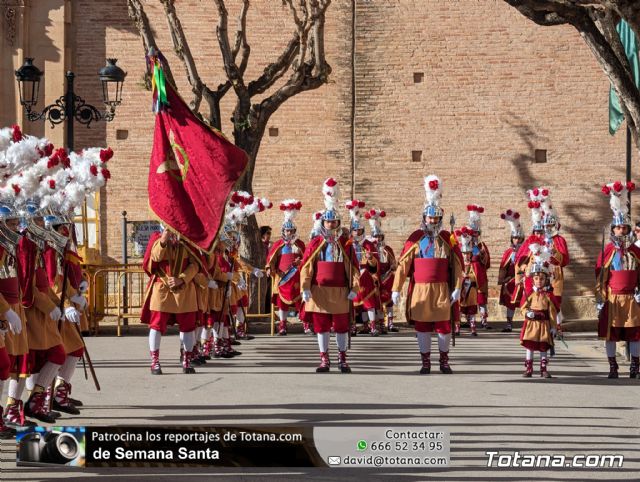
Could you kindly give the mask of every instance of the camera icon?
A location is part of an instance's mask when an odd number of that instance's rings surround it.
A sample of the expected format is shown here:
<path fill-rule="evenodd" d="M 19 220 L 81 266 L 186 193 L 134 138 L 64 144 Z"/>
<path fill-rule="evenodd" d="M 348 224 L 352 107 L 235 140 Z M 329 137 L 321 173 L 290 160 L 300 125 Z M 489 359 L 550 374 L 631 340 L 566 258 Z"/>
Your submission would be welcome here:
<path fill-rule="evenodd" d="M 80 445 L 77 439 L 72 434 L 57 431 L 53 431 L 44 434 L 35 432 L 24 435 L 20 440 L 18 454 L 20 462 L 29 462 L 44 463 L 64 465 L 74 460 L 80 453 Z"/>

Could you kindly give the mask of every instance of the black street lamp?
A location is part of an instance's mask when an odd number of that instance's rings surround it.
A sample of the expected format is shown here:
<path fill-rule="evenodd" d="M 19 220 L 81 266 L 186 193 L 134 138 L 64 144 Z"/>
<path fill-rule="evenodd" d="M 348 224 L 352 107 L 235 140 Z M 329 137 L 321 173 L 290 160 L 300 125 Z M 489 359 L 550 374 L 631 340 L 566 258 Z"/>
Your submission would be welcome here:
<path fill-rule="evenodd" d="M 55 103 L 45 107 L 42 112 L 32 111 L 33 107 L 37 104 L 40 80 L 43 74 L 33 63 L 33 58 L 26 58 L 24 63 L 15 73 L 17 81 L 21 105 L 25 108 L 28 121 L 46 120 L 50 122 L 52 128 L 56 125 L 66 121 L 66 146 L 69 151 L 74 151 L 74 120 L 89 127 L 92 122 L 102 120 L 109 122 L 114 119 L 116 107 L 121 104 L 122 86 L 127 73 L 116 65 L 117 59 L 107 59 L 107 64 L 98 73 L 102 85 L 103 101 L 107 107 L 106 111 L 102 112 L 92 105 L 85 103 L 84 99 L 76 95 L 73 88 L 75 74 L 69 71 L 66 73 L 67 85 L 66 93 L 55 101 Z"/>

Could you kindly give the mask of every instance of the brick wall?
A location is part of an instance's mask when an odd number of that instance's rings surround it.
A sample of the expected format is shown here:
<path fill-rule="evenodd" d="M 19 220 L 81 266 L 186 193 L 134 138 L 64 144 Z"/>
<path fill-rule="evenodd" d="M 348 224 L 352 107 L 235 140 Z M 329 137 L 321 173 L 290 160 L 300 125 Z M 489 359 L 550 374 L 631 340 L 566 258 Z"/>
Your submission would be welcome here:
<path fill-rule="evenodd" d="M 535 185 L 548 185 L 574 260 L 568 272 L 568 291 L 585 292 L 591 286 L 591 265 L 599 245 L 599 230 L 609 218 L 608 204 L 597 188 L 600 182 L 624 177 L 624 135 L 609 136 L 607 128 L 608 81 L 575 30 L 569 27 L 542 28 L 534 25 L 501 1 L 356 0 L 356 46 L 355 179 L 351 162 L 351 85 L 352 67 L 351 0 L 334 0 L 327 15 L 327 58 L 334 69 L 328 86 L 293 98 L 271 118 L 270 126 L 279 128 L 278 137 L 265 136 L 259 154 L 254 191 L 277 202 L 290 196 L 303 200 L 304 207 L 297 224 L 305 239 L 311 225 L 310 213 L 322 206 L 321 180 L 331 175 L 339 179 L 346 200 L 353 189 L 357 197 L 390 213 L 384 224 L 389 243 L 397 250 L 406 236 L 417 227 L 424 197 L 422 178 L 433 171 L 443 179 L 446 218 L 453 210 L 459 223 L 468 218 L 464 207 L 470 202 L 485 205 L 484 238 L 498 260 L 508 240 L 508 231 L 498 214 L 508 207 L 519 209 L 529 230 L 524 190 Z M 103 250 L 111 256 L 120 257 L 120 212 L 126 209 L 131 220 L 149 219 L 145 184 L 153 130 L 150 96 L 142 87 L 144 60 L 141 42 L 128 19 L 125 1 L 79 0 L 73 3 L 74 47 L 79 89 L 90 102 L 100 102 L 96 73 L 106 57 L 115 57 L 128 73 L 123 100 L 114 122 L 76 131 L 77 146 L 109 143 L 116 152 L 111 168 L 113 177 L 103 197 Z M 251 55 L 246 78 L 255 78 L 286 44 L 292 29 L 288 11 L 272 0 L 254 0 L 248 18 Z M 178 0 L 177 9 L 205 84 L 216 86 L 224 80 L 215 34 L 216 17 L 210 2 Z M 184 70 L 171 50 L 171 42 L 159 2 L 146 1 L 145 8 L 184 96 L 188 91 Z M 271 224 L 277 233 L 281 220 L 279 210 L 262 215 L 258 222 Z M 533 164 L 534 149 L 547 149 L 548 163 Z M 238 1 L 228 1 L 231 33 L 238 13 Z M 234 97 L 231 91 L 223 103 L 223 119 L 230 118 Z M 115 140 L 116 129 L 129 131 L 126 140 Z M 423 151 L 419 162 L 412 161 L 412 151 Z M 414 83 L 414 74 L 423 74 L 422 82 Z M 229 123 L 222 130 L 231 135 Z"/>

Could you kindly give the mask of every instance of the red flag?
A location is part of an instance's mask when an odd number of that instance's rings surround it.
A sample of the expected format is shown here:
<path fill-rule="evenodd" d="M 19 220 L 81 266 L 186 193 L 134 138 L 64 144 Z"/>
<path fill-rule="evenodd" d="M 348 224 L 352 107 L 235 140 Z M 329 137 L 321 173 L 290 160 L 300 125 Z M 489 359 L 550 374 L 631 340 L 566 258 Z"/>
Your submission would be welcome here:
<path fill-rule="evenodd" d="M 224 138 L 221 134 L 201 123 L 167 81 L 166 86 L 166 100 L 168 107 L 157 113 L 148 182 L 149 205 L 160 220 L 192 244 L 208 253 L 212 252 L 213 244 L 223 220 L 227 198 L 247 165 L 248 158 L 245 152 Z"/>

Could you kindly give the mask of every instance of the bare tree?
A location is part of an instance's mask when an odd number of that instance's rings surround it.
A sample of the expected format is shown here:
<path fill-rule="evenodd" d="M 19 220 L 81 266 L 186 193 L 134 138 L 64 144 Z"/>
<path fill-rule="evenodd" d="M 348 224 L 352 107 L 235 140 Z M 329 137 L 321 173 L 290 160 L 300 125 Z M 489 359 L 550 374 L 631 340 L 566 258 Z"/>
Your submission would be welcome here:
<path fill-rule="evenodd" d="M 635 84 L 631 69 L 615 27 L 620 19 L 626 20 L 637 36 L 640 31 L 640 1 L 636 0 L 503 0 L 538 25 L 549 26 L 568 24 L 576 28 L 610 80 L 621 102 L 621 106 L 636 146 L 640 149 L 640 92 Z"/>
<path fill-rule="evenodd" d="M 251 51 L 247 38 L 247 17 L 250 6 L 250 0 L 243 0 L 233 41 L 230 40 L 227 9 L 224 0 L 212 0 L 217 12 L 218 22 L 216 28 L 217 38 L 227 80 L 214 89 L 206 85 L 201 78 L 175 7 L 175 0 L 160 0 L 163 5 L 175 52 L 182 63 L 191 89 L 190 108 L 203 120 L 220 131 L 222 127 L 220 105 L 221 100 L 231 89 L 236 94 L 236 101 L 232 116 L 234 143 L 248 153 L 250 160 L 246 173 L 240 181 L 239 188 L 251 192 L 256 160 L 263 135 L 270 117 L 285 101 L 299 93 L 318 88 L 327 82 L 332 69 L 325 59 L 324 39 L 325 13 L 332 0 L 282 0 L 282 4 L 293 20 L 293 32 L 287 44 L 274 62 L 267 64 L 259 78 L 251 80 L 244 78 Z M 138 28 L 145 53 L 152 47 L 157 48 L 155 38 L 141 0 L 127 0 L 130 17 Z M 243 233 L 242 255 L 256 266 L 264 266 L 264 260 L 256 220 L 252 217 Z M 270 95 L 263 97 L 263 93 L 280 83 L 279 87 Z M 174 86 L 173 76 L 167 65 L 167 76 Z M 262 100 L 253 100 L 261 96 Z"/>

